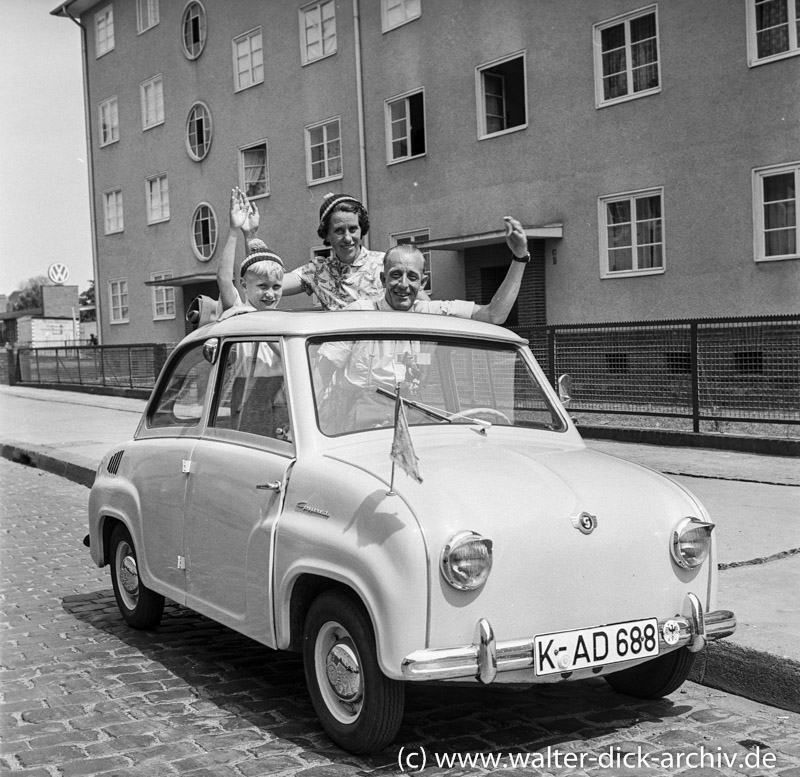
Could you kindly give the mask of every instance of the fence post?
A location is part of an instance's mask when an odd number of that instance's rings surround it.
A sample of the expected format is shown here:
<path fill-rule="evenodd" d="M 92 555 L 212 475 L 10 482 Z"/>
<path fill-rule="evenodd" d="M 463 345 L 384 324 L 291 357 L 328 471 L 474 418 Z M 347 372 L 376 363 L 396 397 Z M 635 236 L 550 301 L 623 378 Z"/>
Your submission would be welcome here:
<path fill-rule="evenodd" d="M 60 384 L 60 380 L 59 357 L 59 349 L 57 346 L 55 349 L 55 354 L 56 376 L 56 384 Z"/>
<path fill-rule="evenodd" d="M 105 349 L 101 345 L 101 347 L 95 349 L 95 354 L 99 353 L 100 357 L 101 377 L 101 385 L 105 387 L 106 386 L 105 367 L 105 361 L 104 357 L 105 353 Z"/>
<path fill-rule="evenodd" d="M 82 385 L 81 364 L 81 355 L 83 351 L 83 347 L 79 346 L 75 349 L 77 365 L 78 383 Z"/>
<path fill-rule="evenodd" d="M 547 328 L 548 375 L 550 382 L 553 387 L 556 387 L 555 347 L 555 327 L 552 326 Z"/>
<path fill-rule="evenodd" d="M 699 360 L 698 345 L 698 323 L 693 321 L 690 325 L 690 344 L 691 378 L 692 416 L 693 432 L 700 433 L 699 380 L 699 369 L 698 364 Z"/>
<path fill-rule="evenodd" d="M 167 349 L 165 344 L 156 344 L 153 353 L 154 379 L 154 384 L 156 382 L 167 357 Z"/>
<path fill-rule="evenodd" d="M 8 385 L 12 386 L 18 384 L 19 372 L 19 350 L 12 347 L 6 349 L 8 376 Z"/>
<path fill-rule="evenodd" d="M 129 367 L 129 387 L 133 389 L 133 382 L 132 349 L 130 345 L 127 348 Z"/>

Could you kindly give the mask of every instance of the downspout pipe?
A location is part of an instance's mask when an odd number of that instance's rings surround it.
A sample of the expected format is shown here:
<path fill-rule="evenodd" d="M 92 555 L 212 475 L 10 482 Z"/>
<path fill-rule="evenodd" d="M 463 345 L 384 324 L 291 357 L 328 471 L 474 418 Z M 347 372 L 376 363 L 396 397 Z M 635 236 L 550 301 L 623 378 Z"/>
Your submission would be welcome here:
<path fill-rule="evenodd" d="M 99 286 L 99 260 L 97 238 L 97 228 L 95 200 L 95 188 L 94 175 L 92 118 L 90 108 L 87 31 L 85 26 L 69 12 L 69 3 L 65 3 L 53 12 L 54 15 L 64 15 L 79 27 L 81 31 L 82 71 L 84 98 L 85 129 L 86 133 L 88 179 L 90 206 L 91 240 L 92 244 L 92 260 L 95 288 L 95 308 L 98 340 L 101 345 L 103 340 L 102 323 L 103 294 Z"/>
<path fill-rule="evenodd" d="M 362 68 L 359 0 L 353 0 L 354 37 L 355 55 L 356 86 L 359 144 L 361 201 L 365 208 L 369 211 L 368 198 L 367 170 L 364 105 L 364 97 L 362 75 Z M 362 239 L 368 249 L 368 235 Z"/>

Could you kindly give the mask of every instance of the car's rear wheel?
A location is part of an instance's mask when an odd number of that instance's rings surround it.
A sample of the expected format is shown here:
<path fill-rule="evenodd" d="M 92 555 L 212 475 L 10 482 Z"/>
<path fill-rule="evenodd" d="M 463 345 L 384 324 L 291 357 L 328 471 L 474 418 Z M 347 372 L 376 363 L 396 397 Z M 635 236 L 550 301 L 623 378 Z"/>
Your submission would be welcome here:
<path fill-rule="evenodd" d="M 118 524 L 112 532 L 110 546 L 111 574 L 114 593 L 120 611 L 127 624 L 138 629 L 151 629 L 158 625 L 162 617 L 165 601 L 163 596 L 152 591 L 143 584 L 139 575 L 135 548 L 129 531 L 124 525 Z"/>
<path fill-rule="evenodd" d="M 606 680 L 616 691 L 638 698 L 654 699 L 669 695 L 675 691 L 687 680 L 692 668 L 697 654 L 689 651 L 685 646 L 669 653 L 631 668 L 604 676 Z"/>
<path fill-rule="evenodd" d="M 378 664 L 373 627 L 362 605 L 343 592 L 328 591 L 321 594 L 311 605 L 305 623 L 303 643 L 303 657 L 306 680 L 312 703 L 326 733 L 336 744 L 353 753 L 368 753 L 382 749 L 393 741 L 401 724 L 404 705 L 404 684 L 385 677 Z"/>

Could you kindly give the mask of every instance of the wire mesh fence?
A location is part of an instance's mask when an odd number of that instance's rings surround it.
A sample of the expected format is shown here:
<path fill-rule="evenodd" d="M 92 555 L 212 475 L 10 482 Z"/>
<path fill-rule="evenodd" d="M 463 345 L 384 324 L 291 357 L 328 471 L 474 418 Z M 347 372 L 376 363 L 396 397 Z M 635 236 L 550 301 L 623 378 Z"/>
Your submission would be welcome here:
<path fill-rule="evenodd" d="M 515 330 L 528 339 L 531 349 L 553 385 L 563 373 L 573 377 L 570 413 L 638 418 L 638 426 L 661 425 L 654 418 L 684 422 L 696 432 L 720 429 L 720 422 L 785 425 L 789 436 L 800 436 L 800 314 L 787 316 L 547 326 Z M 51 348 L 22 348 L 18 351 L 17 378 L 24 383 L 120 387 L 150 389 L 173 346 L 168 344 Z"/>
<path fill-rule="evenodd" d="M 551 326 L 516 331 L 528 338 L 534 354 L 554 385 L 559 375 L 567 373 L 573 378 L 570 412 L 614 414 L 690 419 L 694 430 L 699 432 L 703 421 L 800 425 L 800 315 L 739 319 L 720 319 Z"/>
<path fill-rule="evenodd" d="M 140 345 L 37 348 L 20 348 L 17 357 L 17 374 L 19 382 L 46 385 L 67 385 L 124 388 L 151 389 L 172 346 L 164 344 L 144 344 Z"/>

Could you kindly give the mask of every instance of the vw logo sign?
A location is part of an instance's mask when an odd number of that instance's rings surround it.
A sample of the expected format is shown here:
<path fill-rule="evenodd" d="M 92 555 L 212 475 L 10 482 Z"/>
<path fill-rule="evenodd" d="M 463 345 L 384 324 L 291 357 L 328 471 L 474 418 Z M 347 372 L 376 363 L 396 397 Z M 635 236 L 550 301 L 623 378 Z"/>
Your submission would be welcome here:
<path fill-rule="evenodd" d="M 67 280 L 69 276 L 69 270 L 67 266 L 59 261 L 50 265 L 48 269 L 48 278 L 55 284 L 64 284 Z"/>

